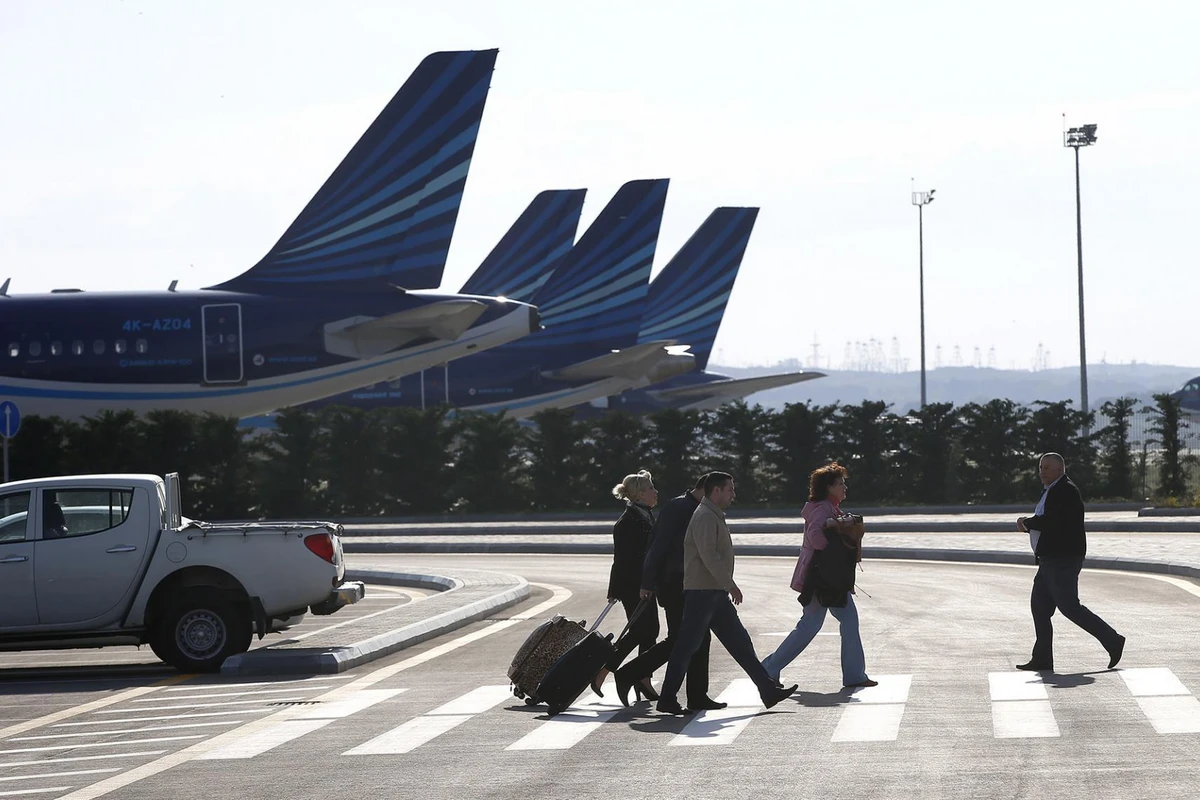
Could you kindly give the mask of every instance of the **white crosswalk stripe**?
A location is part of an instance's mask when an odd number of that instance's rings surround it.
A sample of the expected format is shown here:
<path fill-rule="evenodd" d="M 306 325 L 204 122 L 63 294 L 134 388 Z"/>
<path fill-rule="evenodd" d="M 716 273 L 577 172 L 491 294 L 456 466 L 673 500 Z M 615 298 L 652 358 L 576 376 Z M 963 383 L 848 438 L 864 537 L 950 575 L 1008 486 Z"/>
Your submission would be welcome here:
<path fill-rule="evenodd" d="M 1049 738 L 1061 736 L 1044 684 L 1038 672 L 993 672 L 988 674 L 992 706 L 993 734 L 995 738 Z"/>
<path fill-rule="evenodd" d="M 1150 668 L 1146 669 L 1121 669 L 1120 675 L 1141 709 L 1156 731 L 1161 734 L 1200 733 L 1200 702 L 1168 668 Z"/>
<path fill-rule="evenodd" d="M 347 751 L 342 755 L 361 755 L 400 754 L 409 752 L 503 702 L 513 697 L 510 687 L 506 685 L 480 687 L 421 716 L 413 719 L 359 746 Z"/>
<path fill-rule="evenodd" d="M 270 725 L 260 730 L 235 739 L 200 756 L 196 760 L 223 760 L 252 758 L 324 727 L 337 720 L 358 712 L 407 690 L 405 689 L 387 690 L 364 690 L 353 692 L 346 697 L 322 706 L 316 707 Z"/>
<path fill-rule="evenodd" d="M 541 725 L 532 732 L 504 749 L 510 751 L 537 750 L 561 750 L 573 747 L 609 720 L 624 708 L 616 700 L 609 702 L 601 701 L 587 702 L 573 706 Z M 615 695 L 615 685 L 610 681 L 601 687 L 607 697 Z"/>
<path fill-rule="evenodd" d="M 669 744 L 675 746 L 694 746 L 723 745 L 732 743 L 763 708 L 756 686 L 748 677 L 734 680 L 716 700 L 728 703 L 728 708 L 699 712 Z"/>
<path fill-rule="evenodd" d="M 832 742 L 893 741 L 897 739 L 912 681 L 912 675 L 877 675 L 878 686 L 855 689 L 851 694 L 850 702 L 844 710 L 832 737 Z"/>

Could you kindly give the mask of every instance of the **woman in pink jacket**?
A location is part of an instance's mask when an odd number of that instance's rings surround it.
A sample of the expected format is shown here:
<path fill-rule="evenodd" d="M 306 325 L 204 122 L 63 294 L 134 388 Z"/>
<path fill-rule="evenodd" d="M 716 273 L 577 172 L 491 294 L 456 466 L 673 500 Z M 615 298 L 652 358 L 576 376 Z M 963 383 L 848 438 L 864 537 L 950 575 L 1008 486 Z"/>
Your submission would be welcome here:
<path fill-rule="evenodd" d="M 852 590 L 832 602 L 826 597 L 827 606 L 817 594 L 808 575 L 817 553 L 829 547 L 826 529 L 834 525 L 847 491 L 845 468 L 835 461 L 814 471 L 810 476 L 810 497 L 802 512 L 805 528 L 802 550 L 793 578 L 792 587 L 801 593 L 800 600 L 804 605 L 803 614 L 796 626 L 773 653 L 761 662 L 771 676 L 778 682 L 781 671 L 805 649 L 822 627 L 827 611 L 831 611 L 840 624 L 842 678 L 844 687 L 864 687 L 878 684 L 867 676 L 859 628 L 859 621 Z"/>

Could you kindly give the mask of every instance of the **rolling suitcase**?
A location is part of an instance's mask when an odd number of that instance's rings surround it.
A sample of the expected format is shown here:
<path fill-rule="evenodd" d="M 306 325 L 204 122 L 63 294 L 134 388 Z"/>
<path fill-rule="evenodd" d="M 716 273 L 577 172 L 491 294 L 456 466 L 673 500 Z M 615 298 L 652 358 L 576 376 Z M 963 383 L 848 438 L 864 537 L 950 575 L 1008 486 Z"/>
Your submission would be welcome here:
<path fill-rule="evenodd" d="M 556 615 L 551 619 L 541 624 L 529 635 L 516 654 L 507 672 L 515 696 L 524 700 L 529 705 L 536 705 L 539 701 L 537 688 L 546 672 L 566 652 L 587 635 L 586 623 L 569 620 L 560 615 Z M 602 613 L 596 624 L 604 618 Z"/>
<path fill-rule="evenodd" d="M 538 698 L 549 706 L 551 716 L 562 712 L 590 687 L 597 674 L 617 655 L 612 633 L 603 636 L 595 631 L 613 604 L 610 602 L 586 635 L 562 655 L 546 672 L 536 690 Z M 625 627 L 617 638 L 618 642 L 627 635 L 632 625 L 654 602 L 653 598 L 645 598 L 640 601 Z"/>

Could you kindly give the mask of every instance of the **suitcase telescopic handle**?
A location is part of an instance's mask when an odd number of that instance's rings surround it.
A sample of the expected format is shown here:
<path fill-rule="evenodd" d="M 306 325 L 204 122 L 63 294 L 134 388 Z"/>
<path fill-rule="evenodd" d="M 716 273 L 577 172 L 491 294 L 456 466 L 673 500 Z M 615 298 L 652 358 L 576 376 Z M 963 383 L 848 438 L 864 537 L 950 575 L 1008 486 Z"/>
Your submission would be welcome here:
<path fill-rule="evenodd" d="M 589 632 L 595 632 L 605 617 L 617 602 L 616 600 L 610 600 L 602 612 L 598 616 L 592 625 L 589 629 Z"/>

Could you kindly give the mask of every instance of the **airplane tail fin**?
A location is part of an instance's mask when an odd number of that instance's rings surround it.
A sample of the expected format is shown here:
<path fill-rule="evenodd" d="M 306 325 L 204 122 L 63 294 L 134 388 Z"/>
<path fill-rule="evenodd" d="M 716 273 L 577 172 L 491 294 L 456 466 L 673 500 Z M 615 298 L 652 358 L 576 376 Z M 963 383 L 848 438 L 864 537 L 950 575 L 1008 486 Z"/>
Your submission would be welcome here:
<path fill-rule="evenodd" d="M 647 297 L 650 272 L 658 238 L 669 179 L 631 181 L 622 186 L 530 301 L 537 305 L 545 329 L 538 336 L 514 342 L 514 346 L 538 347 L 572 345 L 602 341 L 605 347 L 616 348 L 634 344 Z"/>
<path fill-rule="evenodd" d="M 695 355 L 697 368 L 702 370 L 706 367 L 757 216 L 758 208 L 721 208 L 715 209 L 651 283 L 647 307 L 638 336 L 638 342 L 671 339 L 690 346 L 690 352 Z"/>
<path fill-rule="evenodd" d="M 373 290 L 388 282 L 407 288 L 435 288 L 440 285 L 498 50 L 433 53 L 424 59 L 268 254 L 248 271 L 211 289 L 274 293 L 312 289 L 347 291 Z"/>
<path fill-rule="evenodd" d="M 586 189 L 542 191 L 537 196 L 463 286 L 460 293 L 487 296 L 502 296 L 527 303 L 551 275 L 557 262 L 572 248 L 578 227 Z"/>

